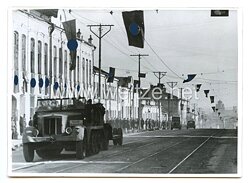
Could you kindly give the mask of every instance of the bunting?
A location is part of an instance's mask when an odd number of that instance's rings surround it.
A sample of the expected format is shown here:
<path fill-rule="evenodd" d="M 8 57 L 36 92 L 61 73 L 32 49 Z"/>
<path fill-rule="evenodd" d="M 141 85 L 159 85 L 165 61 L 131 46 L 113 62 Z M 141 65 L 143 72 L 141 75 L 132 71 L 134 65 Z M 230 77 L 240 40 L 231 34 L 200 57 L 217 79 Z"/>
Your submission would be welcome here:
<path fill-rule="evenodd" d="M 206 96 L 207 98 L 208 96 L 208 94 L 210 90 L 204 90 L 204 92 Z"/>
<path fill-rule="evenodd" d="M 194 77 L 197 75 L 195 74 L 188 74 L 188 79 L 184 80 L 183 83 L 189 82 L 194 79 Z"/>

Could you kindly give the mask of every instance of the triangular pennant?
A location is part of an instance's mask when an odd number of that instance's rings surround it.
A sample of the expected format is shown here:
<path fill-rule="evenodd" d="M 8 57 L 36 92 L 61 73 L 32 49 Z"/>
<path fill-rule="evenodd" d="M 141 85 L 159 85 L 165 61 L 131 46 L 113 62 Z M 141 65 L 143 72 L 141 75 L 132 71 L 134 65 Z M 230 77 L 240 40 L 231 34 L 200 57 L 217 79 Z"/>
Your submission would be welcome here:
<path fill-rule="evenodd" d="M 199 92 L 200 89 L 202 84 L 197 84 L 196 87 L 196 92 Z"/>
<path fill-rule="evenodd" d="M 213 106 L 212 108 L 215 113 L 215 107 Z"/>
<path fill-rule="evenodd" d="M 210 90 L 204 90 L 204 92 L 206 96 L 207 98 L 208 96 L 208 94 Z"/>
<path fill-rule="evenodd" d="M 189 82 L 194 79 L 194 77 L 197 75 L 195 74 L 188 74 L 188 79 L 184 80 L 183 83 Z"/>

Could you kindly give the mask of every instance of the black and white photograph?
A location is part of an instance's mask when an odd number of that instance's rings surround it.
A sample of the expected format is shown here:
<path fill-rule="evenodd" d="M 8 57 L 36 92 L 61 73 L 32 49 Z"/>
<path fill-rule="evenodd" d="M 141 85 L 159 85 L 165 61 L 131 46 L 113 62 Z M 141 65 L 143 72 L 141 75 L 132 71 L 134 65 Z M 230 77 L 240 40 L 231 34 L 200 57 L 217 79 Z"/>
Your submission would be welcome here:
<path fill-rule="evenodd" d="M 111 8 L 37 8 L 23 7 L 9 10 L 8 44 L 11 57 L 8 58 L 8 130 L 8 175 L 16 177 L 48 177 L 63 177 L 67 176 L 96 177 L 240 177 L 241 147 L 239 130 L 242 120 L 238 118 L 239 100 L 239 72 L 240 68 L 239 51 L 239 11 L 235 8 Z"/>

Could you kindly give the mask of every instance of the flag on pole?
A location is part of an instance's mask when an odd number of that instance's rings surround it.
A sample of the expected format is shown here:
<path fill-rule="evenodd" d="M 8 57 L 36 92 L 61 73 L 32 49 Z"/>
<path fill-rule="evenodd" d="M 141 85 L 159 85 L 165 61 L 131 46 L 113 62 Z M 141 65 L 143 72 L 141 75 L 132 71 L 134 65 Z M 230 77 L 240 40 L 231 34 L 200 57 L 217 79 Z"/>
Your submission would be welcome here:
<path fill-rule="evenodd" d="M 75 19 L 73 20 L 68 21 L 64 22 L 63 21 L 63 25 L 65 32 L 66 36 L 68 41 L 67 46 L 70 51 L 71 62 L 70 66 L 70 70 L 74 70 L 76 66 L 76 60 L 77 50 L 78 44 L 76 40 L 76 20 Z"/>
<path fill-rule="evenodd" d="M 194 79 L 194 77 L 197 75 L 195 74 L 188 74 L 188 79 L 184 80 L 183 83 L 189 82 Z"/>
<path fill-rule="evenodd" d="M 143 11 L 139 10 L 135 10 L 137 11 L 128 11 L 122 12 L 122 15 L 125 27 L 127 34 L 129 46 L 132 46 L 142 48 L 144 47 L 144 37 L 145 33 L 144 26 L 144 18 Z"/>
<path fill-rule="evenodd" d="M 115 74 L 115 68 L 111 67 L 109 69 L 108 78 L 107 82 L 109 83 L 113 83 Z"/>

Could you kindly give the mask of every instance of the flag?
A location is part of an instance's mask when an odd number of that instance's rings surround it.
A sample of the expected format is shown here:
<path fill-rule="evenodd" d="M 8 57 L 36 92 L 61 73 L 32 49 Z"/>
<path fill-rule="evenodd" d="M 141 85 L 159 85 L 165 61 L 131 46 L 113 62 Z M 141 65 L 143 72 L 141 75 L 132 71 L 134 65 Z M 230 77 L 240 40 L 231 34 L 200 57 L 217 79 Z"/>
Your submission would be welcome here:
<path fill-rule="evenodd" d="M 129 46 L 132 46 L 142 48 L 144 47 L 144 33 L 145 35 L 144 26 L 144 18 L 143 11 L 139 10 L 135 10 L 137 11 L 128 11 L 122 12 L 122 15 L 125 27 L 127 34 Z"/>
<path fill-rule="evenodd" d="M 210 90 L 204 90 L 204 92 L 206 96 L 207 98 L 208 96 L 208 94 Z"/>
<path fill-rule="evenodd" d="M 118 80 L 119 78 L 118 84 L 119 86 L 124 87 L 128 87 L 128 83 L 132 82 L 131 81 L 131 77 L 119 77 Z"/>
<path fill-rule="evenodd" d="M 144 73 L 139 73 L 139 77 L 142 78 L 146 78 L 146 74 Z"/>
<path fill-rule="evenodd" d="M 213 106 L 212 108 L 215 113 L 215 107 Z"/>
<path fill-rule="evenodd" d="M 196 92 L 199 92 L 200 89 L 202 84 L 197 84 L 196 87 Z"/>
<path fill-rule="evenodd" d="M 184 80 L 183 83 L 189 82 L 194 79 L 194 77 L 197 75 L 195 74 L 188 74 L 188 79 Z"/>
<path fill-rule="evenodd" d="M 220 116 L 220 114 L 222 113 L 218 112 L 218 116 Z"/>
<path fill-rule="evenodd" d="M 211 103 L 214 103 L 214 96 L 210 96 L 210 99 Z"/>
<path fill-rule="evenodd" d="M 214 17 L 220 17 L 223 16 L 221 17 L 229 16 L 229 10 L 211 10 L 211 16 Z"/>
<path fill-rule="evenodd" d="M 14 76 L 14 93 L 18 93 L 19 91 L 19 78 L 17 72 L 16 72 Z"/>
<path fill-rule="evenodd" d="M 107 82 L 109 83 L 113 83 L 115 74 L 115 68 L 111 67 L 109 69 L 108 78 Z"/>
<path fill-rule="evenodd" d="M 62 21 L 63 25 L 67 39 L 68 41 L 67 46 L 70 51 L 71 62 L 70 66 L 70 70 L 74 70 L 76 66 L 76 60 L 77 50 L 78 44 L 76 40 L 76 20 L 74 19 L 75 20 L 65 21 L 67 22 L 63 22 Z"/>

